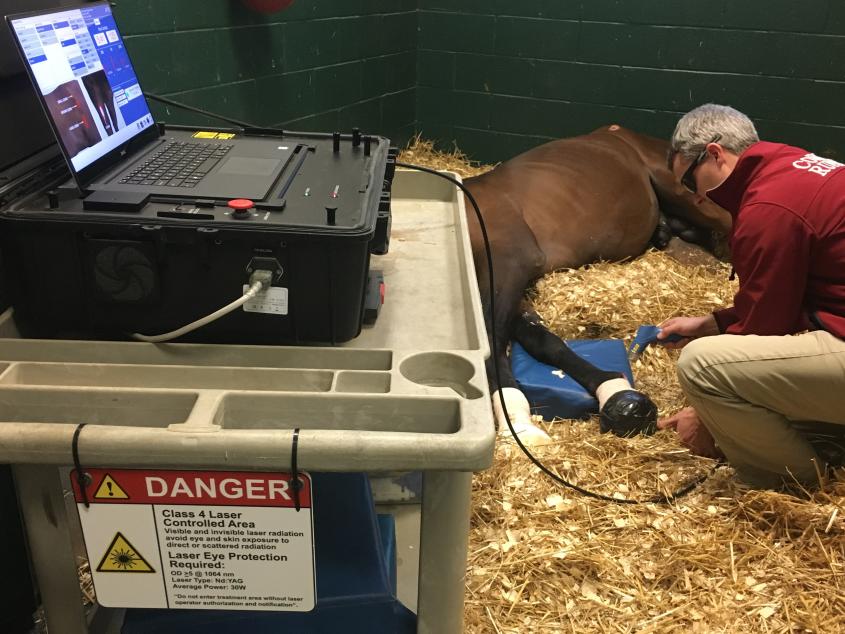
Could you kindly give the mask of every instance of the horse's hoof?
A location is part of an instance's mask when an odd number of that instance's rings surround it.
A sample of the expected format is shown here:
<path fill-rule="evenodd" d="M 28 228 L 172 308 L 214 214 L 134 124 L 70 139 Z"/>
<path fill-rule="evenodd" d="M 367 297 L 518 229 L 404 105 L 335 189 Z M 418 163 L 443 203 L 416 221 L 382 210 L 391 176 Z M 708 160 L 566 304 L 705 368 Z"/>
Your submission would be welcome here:
<path fill-rule="evenodd" d="M 629 437 L 639 434 L 650 435 L 656 432 L 657 409 L 654 403 L 643 393 L 635 390 L 622 390 L 612 395 L 606 402 L 600 413 L 600 430 L 603 434 L 609 431 L 620 437 Z"/>

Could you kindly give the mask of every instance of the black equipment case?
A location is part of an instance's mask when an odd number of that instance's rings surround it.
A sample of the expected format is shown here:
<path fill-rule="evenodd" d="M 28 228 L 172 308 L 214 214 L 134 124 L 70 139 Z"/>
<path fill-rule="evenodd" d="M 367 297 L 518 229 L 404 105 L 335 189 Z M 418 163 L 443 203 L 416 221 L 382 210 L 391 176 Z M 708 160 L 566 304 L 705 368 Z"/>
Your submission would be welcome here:
<path fill-rule="evenodd" d="M 294 150 L 267 197 L 246 211 L 230 208 L 227 200 L 151 196 L 132 199 L 84 197 L 70 180 L 8 201 L 0 214 L 5 293 L 14 307 L 17 326 L 25 337 L 121 339 L 132 333 L 155 334 L 171 331 L 205 316 L 242 296 L 253 270 L 272 270 L 274 283 L 261 302 L 253 301 L 178 340 L 218 343 L 251 343 L 344 342 L 357 336 L 362 325 L 371 253 L 387 252 L 390 223 L 390 185 L 395 167 L 395 152 L 384 137 L 362 135 L 356 128 L 350 135 L 282 132 L 270 129 L 205 129 L 199 138 L 214 144 L 214 135 L 271 137 Z M 195 128 L 158 126 L 162 135 L 173 141 L 197 141 Z"/>

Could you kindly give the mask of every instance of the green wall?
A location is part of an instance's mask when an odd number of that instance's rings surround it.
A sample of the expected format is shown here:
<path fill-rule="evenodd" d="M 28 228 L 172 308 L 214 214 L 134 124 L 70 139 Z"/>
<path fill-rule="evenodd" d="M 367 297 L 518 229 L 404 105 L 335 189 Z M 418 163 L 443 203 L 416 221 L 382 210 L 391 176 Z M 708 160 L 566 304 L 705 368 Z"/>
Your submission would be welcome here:
<path fill-rule="evenodd" d="M 685 0 L 419 0 L 417 123 L 425 136 L 456 142 L 471 157 L 487 161 L 501 160 L 549 139 L 580 134 L 609 123 L 619 123 L 650 134 L 668 137 L 681 113 L 708 101 L 731 104 L 753 117 L 763 138 L 797 144 L 842 160 L 845 156 L 845 8 L 843 0 L 715 0 L 706 2 Z"/>
<path fill-rule="evenodd" d="M 845 1 L 833 0 L 505 0 L 296 0 L 288 10 L 267 16 L 246 9 L 239 0 L 117 0 L 116 11 L 146 90 L 252 122 L 303 130 L 347 130 L 355 125 L 404 143 L 416 129 L 446 147 L 455 142 L 475 160 L 498 161 L 550 139 L 581 134 L 605 124 L 617 123 L 667 138 L 680 114 L 708 100 L 732 105 L 752 116 L 764 138 L 794 143 L 845 161 Z M 157 117 L 171 122 L 202 123 L 201 117 L 158 107 Z"/>
<path fill-rule="evenodd" d="M 115 12 L 145 90 L 252 123 L 295 130 L 346 131 L 357 125 L 365 131 L 387 134 L 401 143 L 413 133 L 415 122 L 417 0 L 296 0 L 290 9 L 269 16 L 246 9 L 239 0 L 117 0 Z M 156 118 L 173 123 L 212 123 L 205 118 L 176 109 L 155 106 Z"/>

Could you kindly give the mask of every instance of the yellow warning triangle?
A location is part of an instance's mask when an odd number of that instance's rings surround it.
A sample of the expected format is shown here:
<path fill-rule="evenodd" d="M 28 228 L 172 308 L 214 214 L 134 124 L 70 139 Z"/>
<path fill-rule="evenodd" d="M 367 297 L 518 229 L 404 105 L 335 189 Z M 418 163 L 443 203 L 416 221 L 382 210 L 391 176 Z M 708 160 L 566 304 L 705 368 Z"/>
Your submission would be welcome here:
<path fill-rule="evenodd" d="M 94 496 L 95 499 L 129 499 L 128 495 L 109 474 L 106 474 L 100 484 Z"/>
<path fill-rule="evenodd" d="M 129 542 L 119 531 L 115 536 L 99 564 L 96 570 L 99 572 L 133 572 L 154 573 L 155 571 L 144 558 Z"/>

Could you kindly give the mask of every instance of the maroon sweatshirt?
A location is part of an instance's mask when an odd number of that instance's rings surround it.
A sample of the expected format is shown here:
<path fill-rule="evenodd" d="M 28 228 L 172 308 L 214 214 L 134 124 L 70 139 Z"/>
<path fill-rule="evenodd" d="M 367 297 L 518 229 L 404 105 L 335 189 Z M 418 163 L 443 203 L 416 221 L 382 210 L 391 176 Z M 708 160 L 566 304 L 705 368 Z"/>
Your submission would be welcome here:
<path fill-rule="evenodd" d="M 821 327 L 840 338 L 845 338 L 845 170 L 843 164 L 817 156 L 802 149 L 781 144 L 758 142 L 743 153 L 730 176 L 718 187 L 708 193 L 708 197 L 731 213 L 734 223 L 730 238 L 732 262 L 740 283 L 734 302 L 734 306 L 714 313 L 720 332 L 732 334 L 783 335 Z"/>

